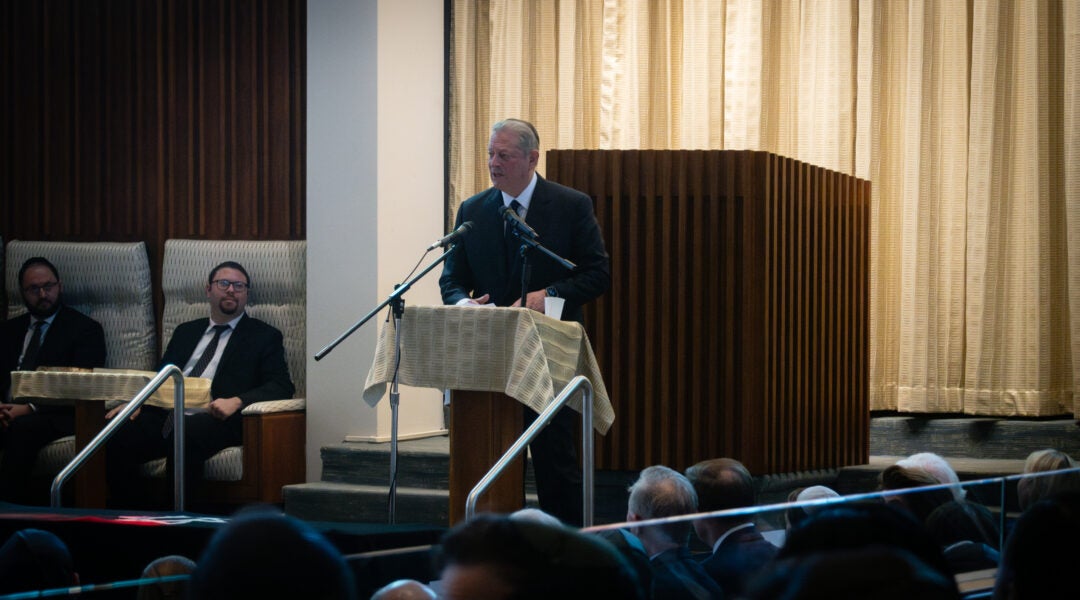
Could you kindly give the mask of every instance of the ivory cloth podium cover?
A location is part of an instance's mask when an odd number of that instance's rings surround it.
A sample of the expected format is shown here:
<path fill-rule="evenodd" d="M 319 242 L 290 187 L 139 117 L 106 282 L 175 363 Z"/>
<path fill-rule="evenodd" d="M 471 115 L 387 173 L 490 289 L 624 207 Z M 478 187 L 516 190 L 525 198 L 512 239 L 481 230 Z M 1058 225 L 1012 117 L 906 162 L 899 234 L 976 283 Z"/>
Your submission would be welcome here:
<path fill-rule="evenodd" d="M 157 372 L 147 371 L 99 368 L 78 370 L 54 368 L 46 370 L 12 372 L 12 399 L 39 404 L 75 406 L 75 427 L 76 447 L 81 451 L 104 427 L 105 403 L 112 401 L 130 401 L 156 376 Z M 75 476 L 75 495 L 78 506 L 89 508 L 104 508 L 106 498 L 104 450 L 99 450 Z M 204 378 L 184 378 L 185 408 L 197 408 L 209 404 L 211 380 Z M 145 404 L 172 409 L 174 397 L 174 381 L 169 377 Z"/>
<path fill-rule="evenodd" d="M 585 330 L 580 323 L 559 321 L 529 309 L 445 306 L 407 307 L 402 318 L 399 384 L 454 390 L 451 406 L 450 441 L 450 521 L 461 518 L 468 492 L 522 432 L 522 411 L 515 402 L 504 399 L 503 394 L 540 413 L 575 375 L 584 375 L 593 386 L 593 430 L 604 435 L 614 422 L 614 412 Z M 379 333 L 374 361 L 364 386 L 363 399 L 372 406 L 380 401 L 392 376 L 397 355 L 393 319 Z M 478 505 L 485 510 L 511 511 L 521 507 L 523 469 L 509 469 Z M 580 412 L 581 394 L 576 394 L 567 405 Z"/>

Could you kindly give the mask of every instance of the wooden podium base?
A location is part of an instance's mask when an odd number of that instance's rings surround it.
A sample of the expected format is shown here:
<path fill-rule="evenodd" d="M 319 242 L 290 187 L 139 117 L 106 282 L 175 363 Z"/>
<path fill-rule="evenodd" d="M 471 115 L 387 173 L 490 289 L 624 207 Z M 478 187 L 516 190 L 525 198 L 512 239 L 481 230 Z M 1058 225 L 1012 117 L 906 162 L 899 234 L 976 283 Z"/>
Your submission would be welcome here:
<path fill-rule="evenodd" d="M 451 396 L 449 434 L 450 439 L 449 506 L 449 518 L 451 526 L 464 519 L 466 503 L 470 491 L 513 444 L 523 431 L 523 406 L 516 400 L 502 393 L 475 391 L 453 390 Z M 477 512 L 509 513 L 524 507 L 524 456 L 520 456 L 488 489 L 478 500 Z"/>
<path fill-rule="evenodd" d="M 101 448 L 97 453 L 86 461 L 81 469 L 74 474 L 75 504 L 81 508 L 105 508 L 107 495 L 105 449 Z M 81 451 L 101 430 L 105 424 L 105 415 L 104 402 L 76 400 L 75 405 L 75 425 L 76 451 Z"/>

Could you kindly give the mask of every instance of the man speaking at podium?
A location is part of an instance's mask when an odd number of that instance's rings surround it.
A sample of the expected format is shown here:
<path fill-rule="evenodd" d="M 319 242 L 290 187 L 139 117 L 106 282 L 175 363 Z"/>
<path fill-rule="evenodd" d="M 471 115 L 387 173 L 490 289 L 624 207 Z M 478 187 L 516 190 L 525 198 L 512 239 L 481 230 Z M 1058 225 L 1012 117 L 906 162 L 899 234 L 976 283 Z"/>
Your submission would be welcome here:
<path fill-rule="evenodd" d="M 515 118 L 494 123 L 488 147 L 488 168 L 494 186 L 466 200 L 458 211 L 455 228 L 470 220 L 474 225 L 468 236 L 462 237 L 458 250 L 448 257 L 439 283 L 444 304 L 493 304 L 497 306 L 523 306 L 543 313 L 545 296 L 557 296 L 565 299 L 562 320 L 583 321 L 582 305 L 606 292 L 610 285 L 609 259 L 589 195 L 546 180 L 535 173 L 539 155 L 539 138 L 532 124 Z M 582 524 L 581 472 L 575 445 L 575 420 L 571 410 L 562 410 L 530 446 L 541 508 L 569 524 Z M 532 251 L 529 256 L 531 273 L 526 295 L 522 300 L 520 242 L 512 233 L 515 219 L 523 221 L 542 246 L 577 265 L 572 272 L 541 252 Z M 525 407 L 526 427 L 538 414 Z"/>

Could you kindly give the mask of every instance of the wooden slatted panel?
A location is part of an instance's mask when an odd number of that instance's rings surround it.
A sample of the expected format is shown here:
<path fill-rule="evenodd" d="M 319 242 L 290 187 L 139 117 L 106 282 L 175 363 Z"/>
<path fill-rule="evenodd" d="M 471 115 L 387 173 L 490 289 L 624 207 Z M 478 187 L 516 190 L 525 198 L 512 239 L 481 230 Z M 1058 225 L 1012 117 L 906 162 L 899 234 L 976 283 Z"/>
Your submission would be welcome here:
<path fill-rule="evenodd" d="M 777 473 L 861 464 L 868 460 L 868 248 L 869 182 L 767 153 L 744 151 L 615 151 L 559 150 L 548 153 L 548 178 L 590 193 L 612 258 L 613 280 L 611 292 L 586 307 L 586 324 L 618 415 L 612 432 L 597 441 L 600 468 L 633 470 L 660 463 L 681 469 L 706 457 L 731 456 L 742 460 L 754 473 Z"/>

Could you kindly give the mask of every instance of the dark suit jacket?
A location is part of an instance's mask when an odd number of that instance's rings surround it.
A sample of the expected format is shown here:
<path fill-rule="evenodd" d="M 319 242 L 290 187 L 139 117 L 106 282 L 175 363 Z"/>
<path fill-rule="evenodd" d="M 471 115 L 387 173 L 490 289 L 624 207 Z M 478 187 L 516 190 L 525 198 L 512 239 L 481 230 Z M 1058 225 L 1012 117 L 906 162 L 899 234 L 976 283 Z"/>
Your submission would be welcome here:
<path fill-rule="evenodd" d="M 759 533 L 754 525 L 735 532 L 725 538 L 718 548 L 701 563 L 705 570 L 720 586 L 727 596 L 737 596 L 742 593 L 745 583 L 776 555 L 778 549 Z"/>
<path fill-rule="evenodd" d="M 240 397 L 245 407 L 254 402 L 292 398 L 295 388 L 290 378 L 284 352 L 282 332 L 261 320 L 245 315 L 230 335 L 211 385 L 212 398 Z M 183 369 L 209 325 L 209 318 L 204 318 L 182 324 L 176 328 L 159 365 L 159 369 L 168 364 L 174 364 Z"/>
<path fill-rule="evenodd" d="M 106 345 L 102 326 L 91 318 L 62 304 L 45 336 L 39 352 L 38 366 L 46 366 L 92 368 L 104 366 L 106 357 Z M 11 379 L 10 373 L 17 368 L 30 318 L 30 314 L 24 314 L 0 324 L 0 390 L 4 391 L 0 399 L 6 398 Z"/>
<path fill-rule="evenodd" d="M 582 321 L 582 305 L 604 293 L 610 286 L 610 262 L 594 212 L 591 198 L 580 192 L 539 177 L 525 220 L 537 233 L 539 242 L 554 253 L 576 264 L 578 269 L 571 272 L 538 250 L 529 252 L 531 275 L 528 292 L 553 286 L 566 301 L 562 316 L 563 320 Z M 493 187 L 466 200 L 458 211 L 455 227 L 467 221 L 473 222 L 473 229 L 461 240 L 457 249 L 446 261 L 440 281 L 443 303 L 455 304 L 462 299 L 490 294 L 492 303 L 507 307 L 521 296 L 521 259 L 512 261 L 512 269 L 508 270 L 508 253 L 504 235 L 502 192 Z"/>
<path fill-rule="evenodd" d="M 652 596 L 653 600 L 668 599 L 719 599 L 725 596 L 717 582 L 708 575 L 702 566 L 692 558 L 686 545 L 668 550 L 652 558 L 650 562 L 653 569 Z"/>

